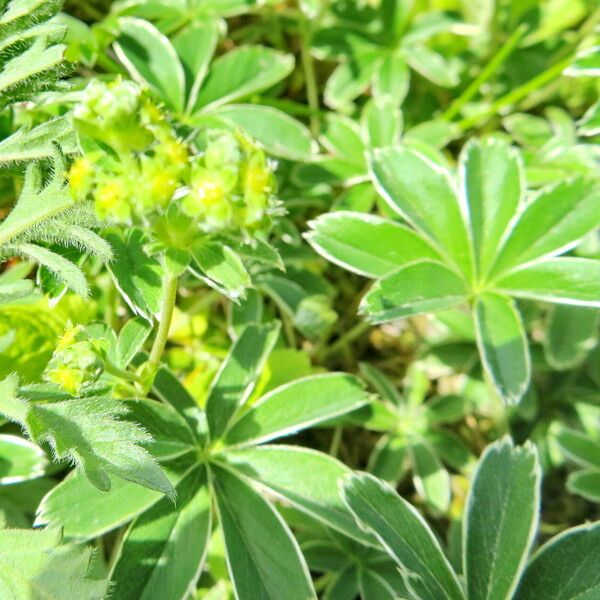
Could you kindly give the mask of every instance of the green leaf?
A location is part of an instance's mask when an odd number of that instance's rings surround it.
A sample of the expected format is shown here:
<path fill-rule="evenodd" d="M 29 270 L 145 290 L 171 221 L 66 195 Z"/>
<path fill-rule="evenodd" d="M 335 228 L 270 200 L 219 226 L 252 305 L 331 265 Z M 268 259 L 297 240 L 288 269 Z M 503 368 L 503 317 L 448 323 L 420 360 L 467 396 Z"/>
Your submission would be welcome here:
<path fill-rule="evenodd" d="M 280 327 L 278 323 L 262 324 L 250 324 L 242 332 L 233 346 L 212 383 L 206 403 L 206 413 L 211 439 L 219 439 L 223 434 L 236 411 L 245 404 L 253 390 L 260 374 L 263 370 L 267 359 L 279 336 Z"/>
<path fill-rule="evenodd" d="M 294 61 L 292 56 L 266 47 L 246 45 L 227 53 L 215 60 L 211 66 L 194 108 L 194 112 L 203 111 L 250 96 L 255 93 L 268 89 L 286 77 L 293 69 Z"/>
<path fill-rule="evenodd" d="M 364 543 L 373 541 L 359 528 L 343 503 L 339 494 L 338 480 L 351 472 L 344 464 L 329 456 L 311 449 L 282 445 L 267 445 L 248 449 L 229 451 L 225 453 L 224 457 L 228 464 L 249 478 L 261 484 L 285 503 L 291 505 L 324 523 L 330 527 Z"/>
<path fill-rule="evenodd" d="M 578 123 L 578 131 L 581 136 L 595 136 L 600 134 L 600 101 L 598 101 L 589 108 Z"/>
<path fill-rule="evenodd" d="M 472 271 L 472 261 L 469 237 L 465 219 L 466 208 L 461 206 L 454 184 L 448 172 L 432 162 L 421 153 L 408 147 L 399 146 L 392 148 L 376 149 L 369 156 L 370 175 L 378 191 L 393 210 L 424 235 L 452 262 L 469 277 Z"/>
<path fill-rule="evenodd" d="M 158 260 L 148 255 L 144 248 L 146 241 L 145 234 L 139 229 L 131 228 L 124 234 L 114 230 L 105 235 L 113 250 L 114 259 L 108 266 L 117 287 L 125 300 L 133 312 L 152 322 L 154 315 L 158 313 L 161 307 L 162 287 L 162 269 Z"/>
<path fill-rule="evenodd" d="M 94 577 L 90 564 L 93 550 L 72 545 L 61 545 L 61 531 L 54 529 L 39 531 L 11 529 L 0 529 L 0 596 L 7 600 L 61 600 L 65 598 L 72 600 L 103 600 L 107 591 L 107 582 Z"/>
<path fill-rule="evenodd" d="M 586 499 L 591 502 L 600 503 L 600 471 L 596 469 L 585 469 L 570 474 L 567 479 L 566 486 L 567 490 L 571 493 L 576 494 Z"/>
<path fill-rule="evenodd" d="M 378 368 L 366 362 L 359 364 L 360 373 L 361 377 L 367 381 L 385 402 L 385 399 L 393 405 L 398 406 L 404 405 L 405 401 L 394 382 Z"/>
<path fill-rule="evenodd" d="M 315 600 L 316 596 L 308 570 L 297 543 L 289 529 L 279 514 L 244 481 L 222 468 L 212 466 L 213 480 L 221 526 L 223 530 L 229 572 L 238 600 L 254 600 L 258 598 L 266 600 L 279 600 L 284 597 L 288 600 Z"/>
<path fill-rule="evenodd" d="M 513 301 L 508 297 L 499 294 L 485 293 L 477 296 L 473 309 L 473 316 L 476 328 L 477 342 L 483 366 L 490 377 L 497 391 L 503 400 L 509 404 L 518 403 L 528 387 L 531 373 L 531 367 L 527 340 L 522 321 Z"/>
<path fill-rule="evenodd" d="M 115 43 L 116 54 L 134 79 L 147 83 L 158 96 L 162 100 L 171 108 L 179 112 L 183 111 L 185 104 L 185 74 L 176 52 L 168 38 L 158 31 L 152 24 L 145 20 L 132 17 L 121 17 L 118 22 L 120 33 Z"/>
<path fill-rule="evenodd" d="M 498 274 L 518 265 L 546 256 L 563 253 L 600 225 L 600 187 L 595 186 L 592 181 L 579 178 L 562 182 L 542 190 L 526 205 L 506 240 L 493 268 L 494 274 Z"/>
<path fill-rule="evenodd" d="M 225 437 L 225 444 L 230 445 L 253 445 L 297 432 L 319 423 L 350 412 L 370 402 L 371 398 L 364 390 L 362 384 L 356 377 L 342 373 L 328 373 L 303 378 L 281 386 L 265 395 L 237 420 L 230 427 Z"/>
<path fill-rule="evenodd" d="M 568 369 L 576 366 L 582 362 L 596 343 L 596 336 L 600 319 L 600 312 L 596 309 L 584 307 L 557 305 L 552 311 L 547 329 L 544 348 L 546 358 L 551 366 L 555 369 L 562 370 Z"/>
<path fill-rule="evenodd" d="M 60 148 L 62 153 L 66 155 L 77 152 L 77 141 L 70 114 L 55 118 L 29 129 L 22 128 L 0 142 L 0 164 L 4 165 L 14 163 L 52 158 L 55 154 L 56 143 Z"/>
<path fill-rule="evenodd" d="M 422 152 L 436 162 L 443 164 L 443 156 L 435 151 L 444 148 L 453 140 L 461 135 L 455 124 L 438 118 L 423 122 L 407 130 L 404 135 L 403 141 L 406 145 Z"/>
<path fill-rule="evenodd" d="M 325 84 L 324 97 L 325 104 L 331 108 L 346 111 L 351 106 L 351 102 L 367 89 L 373 76 L 377 73 L 381 66 L 381 58 L 378 52 L 371 50 L 355 55 L 352 60 L 338 65 Z"/>
<path fill-rule="evenodd" d="M 408 449 L 407 442 L 404 437 L 390 434 L 381 437 L 374 449 L 369 459 L 368 466 L 368 471 L 377 477 L 395 485 L 398 484 L 407 471 L 406 460 L 408 453 Z"/>
<path fill-rule="evenodd" d="M 419 598 L 423 600 L 464 600 L 464 596 L 459 582 L 431 529 L 413 506 L 396 494 L 392 487 L 370 475 L 364 474 L 356 474 L 345 480 L 342 492 L 344 500 L 357 519 L 366 529 L 374 534 L 388 553 L 399 565 L 404 575 L 411 573 L 419 577 L 420 583 Z"/>
<path fill-rule="evenodd" d="M 55 149 L 53 156 L 53 171 L 50 180 L 44 185 L 40 166 L 36 164 L 29 164 L 26 171 L 24 183 L 18 200 L 14 208 L 0 224 L 0 246 L 4 245 L 47 220 L 59 215 L 73 205 L 74 201 L 65 185 L 63 173 L 65 168 L 64 159 Z"/>
<path fill-rule="evenodd" d="M 117 476 L 129 481 L 140 484 L 168 495 L 172 495 L 173 489 L 167 478 L 152 457 L 140 446 L 152 440 L 138 425 L 121 419 L 128 410 L 116 401 L 105 397 L 79 398 L 44 404 L 31 404 L 19 398 L 0 399 L 0 412 L 22 425 L 34 443 L 47 442 L 59 460 L 67 459 L 83 470 L 90 481 L 101 490 L 108 491 L 111 487 L 111 476 Z"/>
<path fill-rule="evenodd" d="M 20 437 L 7 434 L 0 434 L 0 485 L 14 484 L 36 478 L 42 476 L 45 472 L 48 462 L 44 452 L 37 446 Z"/>
<path fill-rule="evenodd" d="M 72 290 L 84 298 L 88 296 L 88 286 L 84 275 L 80 268 L 70 261 L 59 254 L 36 244 L 23 243 L 9 246 L 9 251 L 15 255 L 19 255 L 33 260 L 51 271 Z"/>
<path fill-rule="evenodd" d="M 515 600 L 537 600 L 541 598 L 549 600 L 593 600 L 600 592 L 600 572 L 597 567 L 600 557 L 600 523 L 597 522 L 568 529 L 550 540 L 537 551 L 527 569 L 515 596 Z"/>
<path fill-rule="evenodd" d="M 160 367 L 153 381 L 153 391 L 162 401 L 171 406 L 184 418 L 196 438 L 202 439 L 206 432 L 206 419 L 202 410 L 199 406 L 196 400 L 188 391 L 173 372 L 166 367 Z"/>
<path fill-rule="evenodd" d="M 142 348 L 152 330 L 151 326 L 143 319 L 138 316 L 127 321 L 119 333 L 116 350 L 118 359 L 118 367 L 125 368 Z"/>
<path fill-rule="evenodd" d="M 405 99 L 408 93 L 410 86 L 410 71 L 405 58 L 400 50 L 387 55 L 377 70 L 373 75 L 372 88 L 372 93 L 375 98 L 384 98 L 388 97 L 396 106 L 400 105 Z"/>
<path fill-rule="evenodd" d="M 120 547 L 117 561 L 111 575 L 111 593 L 117 598 L 124 600 L 163 600 L 184 598 L 195 585 L 200 575 L 211 532 L 211 503 L 208 491 L 206 471 L 205 467 L 200 467 L 185 477 L 176 489 L 177 500 L 175 505 L 171 500 L 164 498 L 136 519 L 129 528 Z"/>
<path fill-rule="evenodd" d="M 211 20 L 200 22 L 193 22 L 174 37 L 172 42 L 182 64 L 185 76 L 186 86 L 186 111 L 191 111 L 195 104 L 200 90 L 216 48 L 219 37 L 219 31 L 218 22 Z"/>
<path fill-rule="evenodd" d="M 292 160 L 310 160 L 318 149 L 308 129 L 301 123 L 280 110 L 267 106 L 252 104 L 238 104 L 219 108 L 214 114 L 229 124 L 240 128 L 256 140 L 271 154 Z"/>
<path fill-rule="evenodd" d="M 479 272 L 483 277 L 487 274 L 496 256 L 501 239 L 519 207 L 524 191 L 524 176 L 520 155 L 504 142 L 491 137 L 483 141 L 472 140 L 464 148 L 461 154 L 459 171 L 461 176 L 461 186 L 469 208 L 470 224 L 472 232 L 475 256 Z"/>
<path fill-rule="evenodd" d="M 26 48 L 3 64 L 0 73 L 0 111 L 15 102 L 29 100 L 38 93 L 52 88 L 60 78 L 70 70 L 64 62 L 65 45 L 53 43 L 52 38 L 58 39 L 63 30 L 57 24 L 52 34 L 49 30 L 47 35 L 34 38 L 33 44 L 22 44 Z M 18 42 L 23 34 L 19 33 L 14 36 Z M 2 44 L 7 44 L 5 39 Z"/>
<path fill-rule="evenodd" d="M 37 511 L 36 526 L 45 525 L 62 528 L 66 538 L 78 541 L 86 541 L 100 536 L 127 523 L 164 498 L 164 494 L 116 477 L 113 477 L 110 492 L 104 492 L 93 486 L 82 473 L 75 471 L 55 487 L 44 497 Z M 176 463 L 163 466 L 174 488 L 190 468 L 188 460 L 177 459 Z"/>
<path fill-rule="evenodd" d="M 237 303 L 230 303 L 228 317 L 228 328 L 230 336 L 235 340 L 240 336 L 246 326 L 253 324 L 259 324 L 263 321 L 264 304 L 262 295 L 255 289 L 249 289 L 246 294 L 246 298 Z"/>
<path fill-rule="evenodd" d="M 488 447 L 481 458 L 469 492 L 464 523 L 464 534 L 463 569 L 466 579 L 469 600 L 498 600 L 512 597 L 524 569 L 537 527 L 540 491 L 540 469 L 535 448 L 529 444 L 523 447 L 516 447 L 506 438 Z"/>
<path fill-rule="evenodd" d="M 364 276 L 377 278 L 388 275 L 402 266 L 423 259 L 439 260 L 440 256 L 429 243 L 407 227 L 396 222 L 373 215 L 341 211 L 322 215 L 310 223 L 311 231 L 304 236 L 311 244 L 314 249 L 330 261 L 344 268 Z"/>
<path fill-rule="evenodd" d="M 595 307 L 600 308 L 600 261 L 596 260 L 566 257 L 550 259 L 514 270 L 495 281 L 495 286 L 501 291 L 516 297 L 556 303 Z"/>
<path fill-rule="evenodd" d="M 444 87 L 454 87 L 458 84 L 460 80 L 454 67 L 450 64 L 439 54 L 424 46 L 418 45 L 412 45 L 405 50 L 404 55 L 407 62 L 412 68 L 425 78 L 435 84 Z"/>
<path fill-rule="evenodd" d="M 330 153 L 334 155 L 339 155 L 358 167 L 362 170 L 366 164 L 364 154 L 366 148 L 365 143 L 361 136 L 361 131 L 357 123 L 351 119 L 334 113 L 329 113 L 326 118 L 324 126 L 324 130 L 321 136 L 321 142 Z"/>
<path fill-rule="evenodd" d="M 584 467 L 594 467 L 600 469 L 600 443 L 592 439 L 587 435 L 582 432 L 566 428 L 561 428 L 560 432 L 556 435 L 556 440 L 563 451 L 569 458 Z"/>
<path fill-rule="evenodd" d="M 402 114 L 397 104 L 392 97 L 386 96 L 373 98 L 366 103 L 361 114 L 361 126 L 363 135 L 368 141 L 368 147 L 372 149 L 382 147 L 398 144 L 402 129 Z"/>
<path fill-rule="evenodd" d="M 241 260 L 230 247 L 216 242 L 207 241 L 196 244 L 191 250 L 194 262 L 192 271 L 208 284 L 235 301 L 244 296 L 245 289 L 251 285 L 250 277 Z"/>
<path fill-rule="evenodd" d="M 410 451 L 414 472 L 414 480 L 415 488 L 421 497 L 436 511 L 440 513 L 445 513 L 449 508 L 451 497 L 450 478 L 448 473 L 441 463 L 437 455 L 431 446 L 427 442 L 423 441 L 410 446 Z"/>
<path fill-rule="evenodd" d="M 194 433 L 187 422 L 175 410 L 171 405 L 146 399 L 128 399 L 123 402 L 128 411 L 125 416 L 128 421 L 141 425 L 153 438 L 144 446 L 156 460 L 162 462 L 177 458 L 189 452 L 196 450 L 198 446 Z"/>
<path fill-rule="evenodd" d="M 579 52 L 569 67 L 565 69 L 564 74 L 569 76 L 576 77 L 588 76 L 589 77 L 596 77 L 600 76 L 600 46 L 592 46 L 594 47 L 587 48 Z"/>
<path fill-rule="evenodd" d="M 375 323 L 379 323 L 423 313 L 447 309 L 465 301 L 467 293 L 464 282 L 457 275 L 442 264 L 430 261 L 422 261 L 409 264 L 376 282 L 371 289 L 363 298 L 360 305 L 360 311 L 368 316 L 369 320 Z"/>
<path fill-rule="evenodd" d="M 19 300 L 26 297 L 34 291 L 34 283 L 28 279 L 5 283 L 0 281 L 0 305 Z"/>

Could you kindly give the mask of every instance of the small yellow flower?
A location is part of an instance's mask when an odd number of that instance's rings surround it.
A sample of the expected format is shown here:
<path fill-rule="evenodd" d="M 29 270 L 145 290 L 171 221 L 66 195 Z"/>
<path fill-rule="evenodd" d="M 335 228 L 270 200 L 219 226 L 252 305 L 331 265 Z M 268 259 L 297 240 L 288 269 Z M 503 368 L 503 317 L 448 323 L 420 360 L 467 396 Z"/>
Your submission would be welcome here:
<path fill-rule="evenodd" d="M 164 143 L 161 147 L 161 149 L 170 164 L 181 166 L 187 165 L 189 156 L 188 151 L 185 145 L 179 141 L 175 140 Z"/>
<path fill-rule="evenodd" d="M 245 190 L 251 194 L 263 194 L 271 191 L 271 178 L 272 180 L 271 172 L 261 165 L 254 164 L 249 166 L 246 171 L 244 181 L 245 179 Z"/>
<path fill-rule="evenodd" d="M 83 197 L 90 191 L 92 184 L 93 164 L 89 158 L 85 157 L 80 157 L 74 161 L 68 173 L 68 177 L 70 189 L 74 197 Z"/>
<path fill-rule="evenodd" d="M 63 334 L 59 338 L 57 344 L 57 348 L 65 348 L 74 344 L 77 340 L 77 336 L 82 329 L 81 325 L 73 326 L 69 324 L 69 326 L 65 330 Z"/>
<path fill-rule="evenodd" d="M 82 371 L 78 369 L 66 366 L 60 366 L 48 372 L 47 377 L 49 381 L 58 385 L 63 389 L 72 395 L 76 395 L 82 387 L 84 375 Z"/>
<path fill-rule="evenodd" d="M 100 218 L 110 218 L 122 221 L 130 218 L 131 210 L 126 200 L 124 187 L 121 181 L 115 179 L 100 186 L 95 193 L 95 208 Z"/>
<path fill-rule="evenodd" d="M 209 209 L 214 208 L 227 203 L 227 192 L 223 178 L 218 174 L 210 172 L 206 170 L 202 170 L 202 172 L 197 174 L 192 183 L 191 191 L 184 199 L 182 205 L 184 212 L 190 216 L 195 216 L 204 213 Z"/>

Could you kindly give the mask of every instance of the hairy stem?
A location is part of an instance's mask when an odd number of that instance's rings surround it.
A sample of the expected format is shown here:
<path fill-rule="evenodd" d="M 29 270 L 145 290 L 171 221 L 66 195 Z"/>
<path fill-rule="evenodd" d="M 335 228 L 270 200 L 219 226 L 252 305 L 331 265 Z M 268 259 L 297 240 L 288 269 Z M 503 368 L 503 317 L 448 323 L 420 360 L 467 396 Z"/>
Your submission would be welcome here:
<path fill-rule="evenodd" d="M 163 293 L 162 306 L 159 324 L 150 354 L 148 364 L 151 373 L 155 374 L 159 365 L 167 342 L 168 334 L 176 302 L 178 283 L 177 277 L 169 273 L 166 273 L 163 284 Z"/>

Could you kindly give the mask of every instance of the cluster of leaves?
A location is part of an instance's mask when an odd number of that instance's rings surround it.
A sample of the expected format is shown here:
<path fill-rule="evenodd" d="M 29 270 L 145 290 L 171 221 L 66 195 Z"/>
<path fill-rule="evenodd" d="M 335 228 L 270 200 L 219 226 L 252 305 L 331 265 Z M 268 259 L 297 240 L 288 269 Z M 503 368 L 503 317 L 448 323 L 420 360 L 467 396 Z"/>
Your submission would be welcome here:
<path fill-rule="evenodd" d="M 190 600 L 316 599 L 333 600 L 600 599 L 600 376 L 598 372 L 600 309 L 600 9 L 590 0 L 499 1 L 375 0 L 0 0 L 0 597 L 9 600 Z"/>

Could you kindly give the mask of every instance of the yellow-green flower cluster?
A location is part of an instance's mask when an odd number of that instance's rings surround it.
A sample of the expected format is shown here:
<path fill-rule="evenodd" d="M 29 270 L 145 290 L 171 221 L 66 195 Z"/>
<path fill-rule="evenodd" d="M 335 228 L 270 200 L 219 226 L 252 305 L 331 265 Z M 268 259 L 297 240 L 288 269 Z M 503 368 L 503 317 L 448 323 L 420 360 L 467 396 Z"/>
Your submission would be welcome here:
<path fill-rule="evenodd" d="M 272 168 L 263 151 L 241 133 L 233 134 L 227 131 L 216 130 L 207 132 L 206 151 L 192 164 L 188 194 L 182 199 L 182 209 L 186 215 L 199 219 L 202 228 L 208 231 L 257 228 L 263 223 L 268 212 L 272 206 L 275 181 Z"/>
<path fill-rule="evenodd" d="M 60 339 L 51 359 L 44 372 L 44 380 L 56 384 L 72 395 L 76 395 L 97 381 L 104 369 L 103 363 L 95 351 L 90 341 L 81 338 L 82 328 L 78 326 L 68 328 Z"/>
<path fill-rule="evenodd" d="M 75 122 L 81 135 L 88 142 L 82 145 L 87 150 L 84 155 L 74 161 L 69 172 L 70 189 L 77 198 L 92 197 L 99 218 L 120 223 L 147 222 L 164 211 L 171 202 L 178 203 L 183 213 L 197 224 L 198 230 L 211 232 L 255 229 L 266 223 L 268 214 L 274 203 L 274 181 L 273 168 L 260 148 L 244 135 L 224 130 L 208 130 L 202 137 L 202 149 L 198 151 L 179 138 L 161 110 L 137 84 L 120 80 L 108 83 L 95 80 L 82 93 L 81 102 L 74 111 Z"/>
<path fill-rule="evenodd" d="M 184 185 L 189 171 L 189 151 L 185 144 L 178 139 L 162 113 L 141 88 L 132 82 L 117 80 L 109 84 L 95 80 L 84 90 L 82 101 L 74 110 L 75 122 L 81 135 L 94 142 L 96 146 L 74 161 L 69 172 L 69 180 L 72 193 L 78 197 L 92 196 L 99 218 L 117 222 L 128 222 L 143 218 L 160 208 L 164 208 L 171 200 L 176 189 Z"/>

